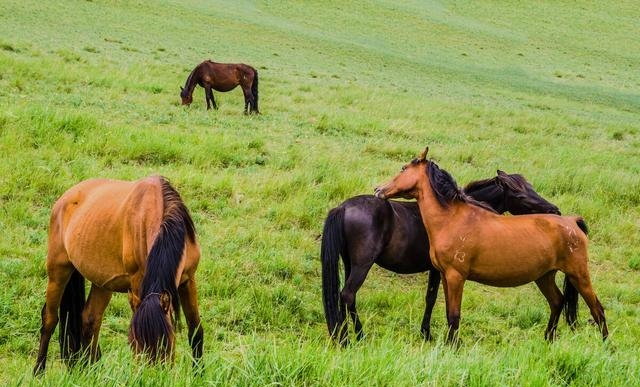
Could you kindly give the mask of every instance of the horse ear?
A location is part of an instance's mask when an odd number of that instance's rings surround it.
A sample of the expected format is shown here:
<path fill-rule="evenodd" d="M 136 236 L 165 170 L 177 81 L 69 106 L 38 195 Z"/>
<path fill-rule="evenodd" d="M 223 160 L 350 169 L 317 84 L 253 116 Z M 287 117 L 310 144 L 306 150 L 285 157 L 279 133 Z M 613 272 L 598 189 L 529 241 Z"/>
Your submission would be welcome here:
<path fill-rule="evenodd" d="M 171 296 L 168 292 L 164 291 L 160 294 L 159 300 L 160 298 L 160 303 L 161 307 L 165 314 L 168 314 L 170 310 L 171 304 Z"/>
<path fill-rule="evenodd" d="M 422 161 L 426 160 L 426 157 L 428 153 L 429 149 L 429 147 L 427 146 L 420 156 L 420 160 Z"/>
<path fill-rule="evenodd" d="M 497 174 L 498 172 L 497 180 L 498 184 L 508 188 L 515 192 L 526 192 L 526 186 L 518 179 L 514 176 L 508 174 L 498 169 Z"/>

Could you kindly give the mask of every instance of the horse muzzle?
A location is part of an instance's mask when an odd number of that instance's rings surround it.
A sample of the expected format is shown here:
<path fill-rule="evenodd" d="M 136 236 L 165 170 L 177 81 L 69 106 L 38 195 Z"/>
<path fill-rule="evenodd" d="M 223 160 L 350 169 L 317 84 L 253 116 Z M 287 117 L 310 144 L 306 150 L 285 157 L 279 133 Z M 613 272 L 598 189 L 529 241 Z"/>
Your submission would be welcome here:
<path fill-rule="evenodd" d="M 374 196 L 377 198 L 385 200 L 386 198 L 385 194 L 382 187 L 376 187 L 374 190 Z"/>

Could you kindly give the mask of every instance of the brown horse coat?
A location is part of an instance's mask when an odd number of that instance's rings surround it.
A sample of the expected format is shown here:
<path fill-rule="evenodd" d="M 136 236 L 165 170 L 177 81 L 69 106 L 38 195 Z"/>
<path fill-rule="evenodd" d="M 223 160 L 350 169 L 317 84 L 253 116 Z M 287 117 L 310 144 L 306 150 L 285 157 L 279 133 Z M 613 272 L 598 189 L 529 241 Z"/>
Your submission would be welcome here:
<path fill-rule="evenodd" d="M 42 324 L 39 351 L 34 373 L 41 373 L 45 367 L 49 340 L 60 318 L 61 322 L 60 346 L 63 359 L 73 364 L 88 347 L 91 360 L 99 358 L 98 336 L 104 312 L 114 292 L 128 292 L 131 309 L 134 313 L 129 338 L 135 352 L 148 354 L 152 361 L 173 358 L 174 324 L 181 305 L 187 321 L 194 360 L 198 360 L 202 353 L 202 332 L 196 294 L 195 275 L 200 257 L 200 249 L 196 240 L 193 222 L 177 191 L 163 177 L 151 176 L 134 182 L 103 179 L 95 179 L 84 181 L 66 191 L 54 204 L 50 220 L 48 239 L 47 267 L 48 279 L 45 304 L 42 310 Z M 85 304 L 84 289 L 84 278 L 93 283 Z"/>
<path fill-rule="evenodd" d="M 608 332 L 604 310 L 592 287 L 588 267 L 586 226 L 582 218 L 542 214 L 502 217 L 483 208 L 461 192 L 451 175 L 426 158 L 428 147 L 420 157 L 405 165 L 400 173 L 387 183 L 376 188 L 376 196 L 383 199 L 398 197 L 416 198 L 430 243 L 430 257 L 433 264 L 441 273 L 446 302 L 449 331 L 448 340 L 456 342 L 462 297 L 465 280 L 470 280 L 495 286 L 516 286 L 534 281 L 548 301 L 551 311 L 545 337 L 550 340 L 554 338 L 558 320 L 563 307 L 567 310 L 567 320 L 571 326 L 575 323 L 577 307 L 577 291 L 583 297 L 601 331 L 603 339 L 607 338 Z M 558 270 L 565 273 L 565 295 L 562 294 L 555 283 L 555 275 Z"/>
<path fill-rule="evenodd" d="M 181 90 L 180 94 L 183 106 L 192 104 L 192 94 L 197 84 L 205 89 L 205 97 L 208 110 L 212 107 L 217 110 L 217 105 L 212 90 L 223 92 L 227 92 L 232 90 L 239 85 L 242 88 L 245 102 L 244 110 L 245 114 L 254 113 L 259 114 L 258 102 L 259 98 L 258 93 L 258 73 L 256 69 L 248 65 L 241 63 L 219 63 L 207 60 L 194 67 Z"/>

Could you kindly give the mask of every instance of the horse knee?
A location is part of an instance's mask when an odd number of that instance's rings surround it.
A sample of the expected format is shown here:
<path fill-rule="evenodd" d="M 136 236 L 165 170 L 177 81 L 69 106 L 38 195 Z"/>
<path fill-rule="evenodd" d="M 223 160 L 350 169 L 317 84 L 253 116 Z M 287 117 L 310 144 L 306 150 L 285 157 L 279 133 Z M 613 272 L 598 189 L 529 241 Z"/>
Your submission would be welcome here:
<path fill-rule="evenodd" d="M 341 293 L 341 298 L 344 304 L 348 305 L 349 306 L 353 304 L 355 299 L 355 295 L 354 293 L 349 291 L 343 290 Z"/>

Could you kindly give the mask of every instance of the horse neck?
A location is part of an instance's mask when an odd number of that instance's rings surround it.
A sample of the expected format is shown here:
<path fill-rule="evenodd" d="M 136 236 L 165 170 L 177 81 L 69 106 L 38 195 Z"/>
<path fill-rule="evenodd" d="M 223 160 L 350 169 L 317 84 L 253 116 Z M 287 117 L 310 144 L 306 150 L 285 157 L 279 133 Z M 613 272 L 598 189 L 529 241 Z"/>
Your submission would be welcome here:
<path fill-rule="evenodd" d="M 446 226 L 450 222 L 457 211 L 459 206 L 454 203 L 449 203 L 448 207 L 443 207 L 438 200 L 434 191 L 427 177 L 418 186 L 418 193 L 417 200 L 423 222 L 427 231 L 428 236 L 431 241 L 435 240 L 435 234 Z"/>
<path fill-rule="evenodd" d="M 198 82 L 198 76 L 195 75 L 199 73 L 200 66 L 197 66 L 189 75 L 185 83 L 184 90 L 186 90 L 188 96 L 191 96 Z"/>
<path fill-rule="evenodd" d="M 479 187 L 481 186 L 474 186 L 464 189 L 464 193 L 469 196 L 475 200 L 480 202 L 484 202 L 494 209 L 497 213 L 503 213 L 506 211 L 504 207 L 505 205 L 504 191 L 494 183 Z"/>

